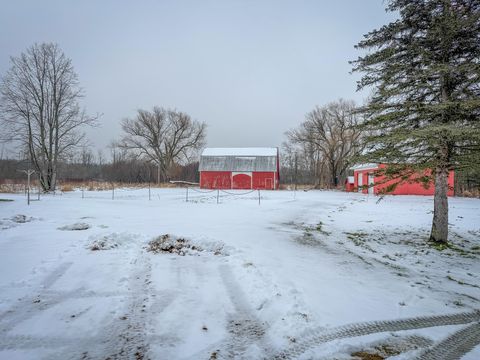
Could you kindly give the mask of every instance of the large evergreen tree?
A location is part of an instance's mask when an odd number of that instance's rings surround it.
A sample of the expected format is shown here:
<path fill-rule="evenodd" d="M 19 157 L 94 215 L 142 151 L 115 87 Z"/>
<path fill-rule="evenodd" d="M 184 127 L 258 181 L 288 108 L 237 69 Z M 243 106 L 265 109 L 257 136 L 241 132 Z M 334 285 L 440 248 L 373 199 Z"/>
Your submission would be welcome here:
<path fill-rule="evenodd" d="M 448 243 L 448 174 L 451 169 L 467 168 L 480 162 L 480 0 L 389 0 L 386 10 L 400 14 L 397 20 L 367 34 L 356 47 L 367 52 L 352 63 L 355 70 L 364 74 L 357 88 L 373 88 L 372 97 L 360 111 L 364 113 L 366 119 L 363 126 L 371 135 L 367 137 L 368 149 L 363 160 L 396 164 L 389 175 L 404 179 L 406 169 L 423 171 L 435 181 L 434 212 L 430 240 L 439 243 Z M 432 169 L 431 175 L 427 169 Z"/>

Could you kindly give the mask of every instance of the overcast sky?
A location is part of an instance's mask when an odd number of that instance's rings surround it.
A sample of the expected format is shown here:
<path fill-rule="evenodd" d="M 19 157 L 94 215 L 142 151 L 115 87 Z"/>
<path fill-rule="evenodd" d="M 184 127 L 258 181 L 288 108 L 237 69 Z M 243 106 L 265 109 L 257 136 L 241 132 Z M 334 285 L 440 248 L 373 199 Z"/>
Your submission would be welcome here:
<path fill-rule="evenodd" d="M 223 147 L 264 146 L 280 146 L 284 138 L 284 132 L 300 123 L 306 113 L 316 105 L 322 105 L 341 97 L 361 102 L 367 94 L 356 93 L 357 75 L 350 75 L 351 66 L 347 63 L 360 55 L 353 47 L 365 33 L 391 20 L 393 15 L 385 12 L 384 0 L 297 0 L 283 1 L 279 0 L 155 1 L 36 1 L 2 1 L 0 16 L 0 76 L 9 68 L 9 57 L 20 53 L 35 42 L 56 42 L 72 60 L 86 95 L 82 103 L 90 114 L 102 113 L 100 128 L 88 132 L 91 143 L 97 148 L 104 148 L 121 134 L 120 124 L 121 118 L 133 116 L 138 108 L 150 109 L 155 105 L 179 109 L 208 124 L 208 146 Z"/>

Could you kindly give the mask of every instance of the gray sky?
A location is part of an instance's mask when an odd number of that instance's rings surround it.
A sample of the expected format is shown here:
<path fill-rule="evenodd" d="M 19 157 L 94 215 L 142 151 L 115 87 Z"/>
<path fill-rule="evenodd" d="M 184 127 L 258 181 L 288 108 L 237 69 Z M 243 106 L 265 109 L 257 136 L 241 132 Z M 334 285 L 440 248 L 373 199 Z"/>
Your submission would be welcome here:
<path fill-rule="evenodd" d="M 103 149 L 111 140 L 121 135 L 120 119 L 134 115 L 137 108 L 149 109 L 156 105 L 175 108 L 188 113 L 195 119 L 206 122 L 208 126 L 208 146 L 280 146 L 286 130 L 299 124 L 306 113 L 316 105 L 321 105 L 341 97 L 361 102 L 366 94 L 356 93 L 357 75 L 351 75 L 349 62 L 360 54 L 353 48 L 365 33 L 391 20 L 393 15 L 385 13 L 383 0 L 284 0 L 152 1 L 40 1 L 4 0 L 0 12 L 0 75 L 9 68 L 9 56 L 19 54 L 35 42 L 56 42 L 72 60 L 86 94 L 83 104 L 90 114 L 103 113 L 100 128 L 88 132 L 91 144 Z"/>

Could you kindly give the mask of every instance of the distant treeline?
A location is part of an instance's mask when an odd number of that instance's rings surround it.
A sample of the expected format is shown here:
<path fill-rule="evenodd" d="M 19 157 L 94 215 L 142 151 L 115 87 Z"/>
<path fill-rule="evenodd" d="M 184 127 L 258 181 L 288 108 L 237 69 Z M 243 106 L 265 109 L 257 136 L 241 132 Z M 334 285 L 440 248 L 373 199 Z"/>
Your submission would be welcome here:
<path fill-rule="evenodd" d="M 158 169 L 155 165 L 143 162 L 133 158 L 127 158 L 114 161 L 116 162 L 100 163 L 91 161 L 90 157 L 87 162 L 60 162 L 59 166 L 58 181 L 63 182 L 71 182 L 100 181 L 122 183 L 159 183 Z M 294 165 L 281 160 L 280 173 L 280 183 L 284 185 L 291 185 L 295 184 L 316 186 L 318 188 L 332 188 L 325 182 L 323 186 L 318 186 L 318 169 L 298 160 L 296 170 Z M 480 170 L 474 171 L 465 171 L 457 170 L 455 178 L 455 191 L 458 196 L 480 196 Z M 29 168 L 28 161 L 5 159 L 0 161 L 0 183 L 10 182 L 15 183 L 23 183 L 26 178 L 26 174 L 20 171 Z M 182 180 L 190 182 L 199 182 L 198 161 L 185 165 L 175 165 L 171 180 Z M 343 189 L 343 184 L 339 180 L 338 188 Z M 161 174 L 159 181 L 163 181 Z M 34 174 L 33 179 L 36 179 Z"/>
<path fill-rule="evenodd" d="M 74 163 L 60 162 L 58 168 L 58 181 L 81 182 L 92 180 L 110 182 L 137 183 L 146 183 L 150 182 L 155 183 L 159 182 L 159 177 L 158 169 L 155 165 L 134 159 L 125 159 L 114 162 L 106 163 L 84 163 L 78 162 Z M 19 170 L 29 169 L 29 161 L 17 160 L 0 160 L 0 182 L 23 182 L 27 175 Z M 176 165 L 172 175 L 172 180 L 183 180 L 193 182 L 198 182 L 199 178 L 198 169 L 198 162 L 185 165 Z M 37 179 L 34 174 L 32 179 Z M 163 181 L 161 177 L 160 181 Z"/>

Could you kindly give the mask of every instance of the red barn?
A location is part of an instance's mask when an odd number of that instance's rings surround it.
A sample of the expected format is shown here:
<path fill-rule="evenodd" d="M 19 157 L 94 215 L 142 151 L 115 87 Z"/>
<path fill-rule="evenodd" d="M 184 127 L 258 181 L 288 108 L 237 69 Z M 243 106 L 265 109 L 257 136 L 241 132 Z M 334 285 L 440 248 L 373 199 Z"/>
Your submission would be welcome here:
<path fill-rule="evenodd" d="M 277 148 L 206 148 L 201 155 L 199 168 L 200 174 L 200 187 L 206 189 L 259 189 L 274 190 L 279 188 L 279 156 Z"/>
<path fill-rule="evenodd" d="M 348 183 L 346 188 L 352 191 L 357 190 L 363 193 L 375 194 L 383 193 L 388 187 L 397 182 L 397 180 L 391 180 L 385 181 L 385 176 L 374 173 L 378 170 L 386 168 L 387 164 L 363 164 L 351 168 L 354 172 L 354 176 L 349 178 Z M 404 181 L 396 186 L 394 190 L 387 194 L 400 195 L 434 195 L 435 187 L 433 181 L 427 186 L 420 182 L 416 182 L 415 178 L 425 175 L 421 173 L 411 176 L 411 180 Z M 448 196 L 454 196 L 453 186 L 454 188 L 454 171 L 450 171 L 448 181 L 449 190 L 448 191 Z M 369 185 L 368 189 L 362 186 Z"/>

